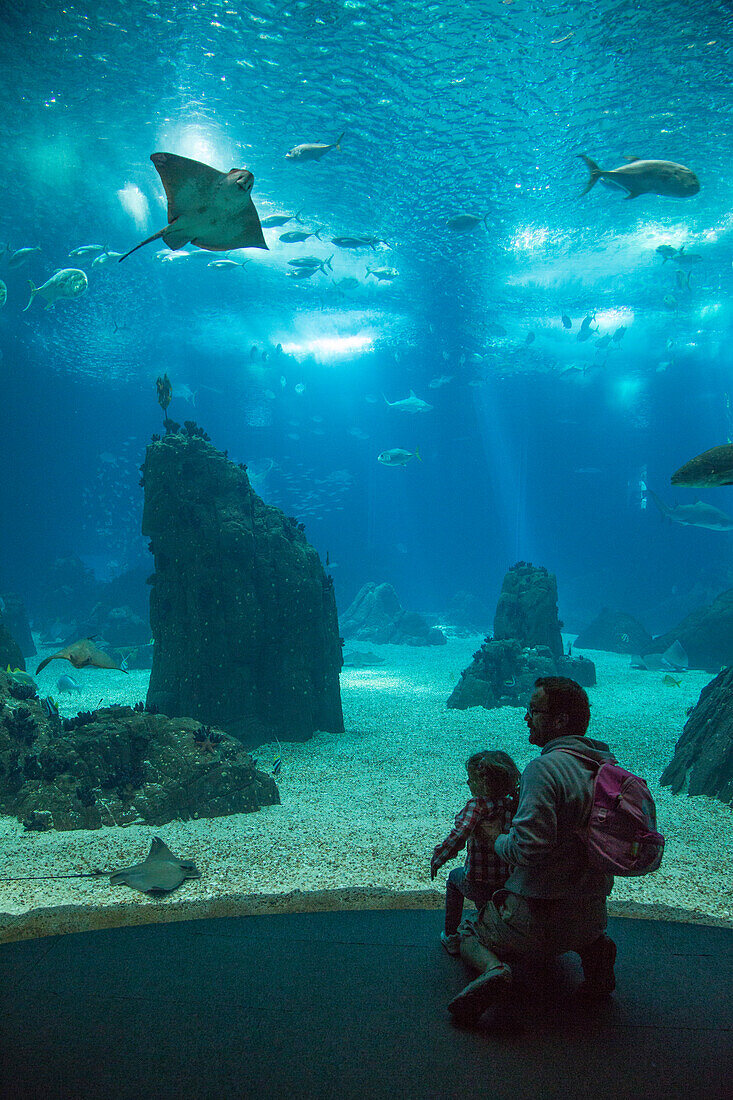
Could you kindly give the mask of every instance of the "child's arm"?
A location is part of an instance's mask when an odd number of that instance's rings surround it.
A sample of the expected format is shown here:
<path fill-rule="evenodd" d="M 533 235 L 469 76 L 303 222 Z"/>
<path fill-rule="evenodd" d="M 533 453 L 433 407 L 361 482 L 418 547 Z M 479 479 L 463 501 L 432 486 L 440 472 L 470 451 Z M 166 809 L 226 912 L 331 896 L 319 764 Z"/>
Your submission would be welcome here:
<path fill-rule="evenodd" d="M 485 812 L 474 797 L 468 802 L 456 817 L 454 827 L 443 842 L 436 846 L 431 861 L 431 879 L 434 879 L 438 869 L 445 863 L 456 855 L 466 844 L 469 837 L 483 816 Z"/>

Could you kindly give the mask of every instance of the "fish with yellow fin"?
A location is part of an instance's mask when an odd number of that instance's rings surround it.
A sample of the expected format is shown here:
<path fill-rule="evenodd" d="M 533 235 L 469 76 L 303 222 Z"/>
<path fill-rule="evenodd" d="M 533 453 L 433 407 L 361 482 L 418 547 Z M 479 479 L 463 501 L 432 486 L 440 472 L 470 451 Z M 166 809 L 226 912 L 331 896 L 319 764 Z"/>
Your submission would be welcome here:
<path fill-rule="evenodd" d="M 34 690 L 37 686 L 34 679 L 31 674 L 20 668 L 11 669 L 9 663 L 6 670 L 7 674 L 16 684 L 23 685 L 34 688 Z"/>

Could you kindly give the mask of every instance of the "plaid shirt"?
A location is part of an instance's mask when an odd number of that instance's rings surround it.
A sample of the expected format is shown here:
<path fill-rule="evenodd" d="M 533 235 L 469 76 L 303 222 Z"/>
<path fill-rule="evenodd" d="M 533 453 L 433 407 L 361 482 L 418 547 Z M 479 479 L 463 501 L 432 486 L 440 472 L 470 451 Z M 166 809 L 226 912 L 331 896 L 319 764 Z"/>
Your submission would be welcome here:
<path fill-rule="evenodd" d="M 508 833 L 517 802 L 511 795 L 495 800 L 484 797 L 472 797 L 456 816 L 454 827 L 443 842 L 435 847 L 432 859 L 439 867 L 451 859 L 465 846 L 467 850 L 465 865 L 467 876 L 475 882 L 494 884 L 497 889 L 503 887 L 511 870 L 510 866 L 495 854 L 491 845 L 479 834 L 473 835 L 480 821 L 500 817 L 502 821 L 502 832 Z"/>

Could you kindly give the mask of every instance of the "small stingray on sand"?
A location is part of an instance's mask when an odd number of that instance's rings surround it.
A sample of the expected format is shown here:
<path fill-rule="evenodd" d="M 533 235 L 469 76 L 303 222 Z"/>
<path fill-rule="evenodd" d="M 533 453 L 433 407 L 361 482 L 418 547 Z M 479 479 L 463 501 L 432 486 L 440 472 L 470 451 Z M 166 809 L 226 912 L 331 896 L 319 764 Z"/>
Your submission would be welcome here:
<path fill-rule="evenodd" d="M 82 639 L 68 646 L 56 653 L 44 659 L 37 668 L 36 675 L 54 659 L 66 659 L 77 669 L 90 666 L 125 671 L 107 654 L 96 647 L 90 639 Z"/>
<path fill-rule="evenodd" d="M 370 651 L 363 651 L 353 650 L 348 652 L 344 653 L 343 661 L 344 667 L 362 668 L 379 665 L 385 663 L 385 658 L 378 655 Z"/>
<path fill-rule="evenodd" d="M 158 152 L 150 157 L 162 180 L 168 201 L 168 225 L 120 257 L 119 263 L 143 245 L 160 238 L 172 250 L 180 250 L 189 242 L 202 249 L 212 251 L 225 251 L 248 247 L 267 249 L 259 218 L 251 197 L 254 175 L 246 169 L 231 169 L 227 174 L 201 162 L 170 153 Z"/>
<path fill-rule="evenodd" d="M 185 879 L 199 879 L 201 875 L 192 860 L 179 860 L 159 837 L 155 837 L 152 842 L 149 854 L 142 863 L 118 870 L 110 873 L 110 885 L 125 884 L 141 892 L 153 895 L 165 894 L 175 890 Z"/>

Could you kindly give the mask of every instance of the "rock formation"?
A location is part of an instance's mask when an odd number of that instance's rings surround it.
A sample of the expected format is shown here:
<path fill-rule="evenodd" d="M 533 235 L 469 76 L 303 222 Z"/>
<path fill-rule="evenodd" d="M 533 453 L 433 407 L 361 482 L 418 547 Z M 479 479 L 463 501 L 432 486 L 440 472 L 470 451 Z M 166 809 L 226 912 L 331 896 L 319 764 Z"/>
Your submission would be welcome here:
<path fill-rule="evenodd" d="M 657 636 L 649 646 L 641 650 L 642 654 L 664 652 L 675 640 L 679 640 L 688 656 L 689 667 L 717 672 L 724 665 L 733 664 L 733 588 L 720 594 L 712 603 L 689 614 L 673 629 L 662 635 Z"/>
<path fill-rule="evenodd" d="M 25 606 L 20 596 L 9 593 L 3 595 L 0 601 L 0 623 L 12 636 L 20 647 L 23 657 L 35 657 L 36 651 Z"/>
<path fill-rule="evenodd" d="M 473 656 L 472 663 L 463 672 L 447 703 L 449 709 L 466 709 L 475 705 L 490 709 L 506 705 L 524 707 L 529 704 L 536 678 L 547 676 L 562 676 L 574 679 L 583 687 L 595 686 L 596 680 L 594 662 L 584 658 L 564 656 L 557 661 L 547 646 L 521 647 L 514 639 L 494 640 L 487 638 Z"/>
<path fill-rule="evenodd" d="M 462 674 L 447 703 L 448 709 L 467 709 L 474 706 L 480 706 L 489 709 L 505 705 L 526 706 L 532 693 L 534 682 L 539 676 L 556 675 L 556 665 L 552 654 L 547 647 L 524 650 L 515 639 L 497 640 L 486 639 L 478 651 L 474 652 L 472 664 Z"/>
<path fill-rule="evenodd" d="M 556 659 L 563 655 L 563 647 L 561 632 L 561 624 L 558 618 L 556 577 L 543 567 L 534 567 L 531 563 L 519 562 L 505 574 L 494 620 L 494 640 L 516 639 L 522 647 L 546 646 Z"/>
<path fill-rule="evenodd" d="M 636 654 L 648 651 L 653 641 L 652 637 L 632 615 L 604 608 L 596 618 L 577 636 L 573 645 L 573 649 L 591 649 L 628 654 Z"/>
<path fill-rule="evenodd" d="M 191 719 L 174 719 L 148 713 L 141 707 L 108 707 L 64 721 L 47 713 L 37 697 L 24 694 L 5 673 L 0 673 L 0 813 L 14 815 L 31 830 L 68 830 L 144 822 L 160 826 L 170 821 L 256 811 L 263 805 L 280 803 L 276 781 L 256 767 L 256 762 L 236 739 Z"/>
<path fill-rule="evenodd" d="M 670 786 L 674 795 L 686 788 L 689 796 L 708 795 L 733 806 L 733 668 L 725 668 L 702 691 L 698 702 L 690 714 L 675 748 L 674 756 L 662 774 L 660 781 L 662 785 Z"/>
<path fill-rule="evenodd" d="M 268 740 L 306 740 L 317 730 L 344 731 L 338 679 L 342 661 L 334 592 L 315 549 L 307 543 L 301 524 L 261 500 L 249 485 L 245 467 L 237 467 L 205 440 L 196 425 L 149 444 L 143 468 L 145 497 L 142 532 L 149 537 L 156 565 L 151 584 L 150 622 L 155 645 L 147 702 L 167 715 L 188 715 L 226 730 L 250 748 Z"/>
<path fill-rule="evenodd" d="M 564 655 L 557 611 L 557 590 L 555 577 L 544 569 L 520 562 L 506 573 L 496 611 L 494 638 L 487 637 L 473 656 L 472 663 L 463 672 L 447 703 L 450 709 L 465 709 L 478 705 L 488 709 L 506 705 L 527 707 L 537 678 L 547 676 L 562 676 L 574 679 L 585 688 L 596 684 L 595 665 L 583 657 Z M 517 631 L 516 636 L 508 635 L 509 630 Z"/>
<path fill-rule="evenodd" d="M 0 669 L 6 669 L 9 665 L 11 669 L 21 668 L 21 670 L 25 670 L 25 661 L 21 648 L 10 632 L 5 626 L 2 620 L 0 620 Z"/>
<path fill-rule="evenodd" d="M 370 642 L 374 644 L 404 644 L 416 646 L 447 644 L 445 636 L 439 628 L 431 626 L 419 613 L 405 611 L 401 606 L 394 588 L 388 583 L 378 584 L 369 581 L 361 589 L 347 610 L 340 618 L 340 625 L 344 638 Z"/>

